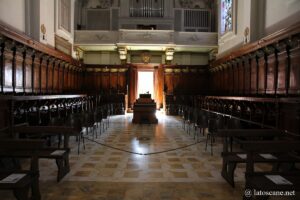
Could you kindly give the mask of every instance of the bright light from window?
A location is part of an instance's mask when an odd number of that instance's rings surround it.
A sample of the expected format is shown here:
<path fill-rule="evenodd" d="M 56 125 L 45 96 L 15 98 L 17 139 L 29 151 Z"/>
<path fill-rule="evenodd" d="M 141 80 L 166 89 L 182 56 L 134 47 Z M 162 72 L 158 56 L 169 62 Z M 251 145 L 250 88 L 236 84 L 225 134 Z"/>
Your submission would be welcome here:
<path fill-rule="evenodd" d="M 154 96 L 154 89 L 153 72 L 149 72 L 141 71 L 142 72 L 138 72 L 138 94 L 137 94 L 139 97 L 139 94 L 150 93 L 153 100 Z"/>

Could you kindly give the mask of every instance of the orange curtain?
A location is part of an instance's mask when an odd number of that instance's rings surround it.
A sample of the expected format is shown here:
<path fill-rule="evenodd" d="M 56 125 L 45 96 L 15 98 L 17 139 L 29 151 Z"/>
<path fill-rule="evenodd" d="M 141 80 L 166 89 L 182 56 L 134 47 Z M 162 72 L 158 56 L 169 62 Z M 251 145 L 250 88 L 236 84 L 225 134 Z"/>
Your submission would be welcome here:
<path fill-rule="evenodd" d="M 157 109 L 162 108 L 163 104 L 163 94 L 164 78 L 163 67 L 161 66 L 157 67 L 155 67 L 154 74 L 154 86 L 155 100 L 157 105 Z"/>
<path fill-rule="evenodd" d="M 131 108 L 133 108 L 133 105 L 136 99 L 137 89 L 137 68 L 134 66 L 130 66 L 129 71 L 129 100 L 128 104 L 129 103 L 128 107 Z"/>

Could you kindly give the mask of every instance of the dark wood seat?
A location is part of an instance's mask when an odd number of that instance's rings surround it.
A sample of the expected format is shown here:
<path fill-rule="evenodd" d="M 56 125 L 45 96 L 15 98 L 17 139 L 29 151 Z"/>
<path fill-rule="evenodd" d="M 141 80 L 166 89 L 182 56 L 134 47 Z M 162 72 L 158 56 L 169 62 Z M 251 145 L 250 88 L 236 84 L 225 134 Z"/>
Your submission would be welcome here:
<path fill-rule="evenodd" d="M 198 135 L 197 133 L 196 135 L 198 140 L 199 138 L 199 134 L 200 136 L 201 132 L 204 137 L 205 129 L 208 128 L 208 114 L 206 112 L 199 110 L 197 114 L 197 117 L 195 125 L 195 132 L 197 128 L 198 129 L 199 129 Z"/>
<path fill-rule="evenodd" d="M 300 173 L 298 172 L 257 172 L 253 173 L 248 173 L 247 176 L 247 188 L 255 188 L 256 190 L 269 191 L 300 191 Z M 293 184 L 292 185 L 276 184 L 265 176 L 267 175 L 279 175 L 283 177 Z"/>
<path fill-rule="evenodd" d="M 24 176 L 14 181 L 7 182 L 1 181 L 0 182 L 0 190 L 12 190 L 16 199 L 21 200 L 27 200 L 31 199 L 36 200 L 40 200 L 41 196 L 39 188 L 39 179 L 38 152 L 43 148 L 45 144 L 45 140 L 27 140 L 23 139 L 19 140 L 13 139 L 0 139 L 0 158 L 22 158 L 26 154 L 30 154 L 29 158 L 31 163 L 30 170 L 22 170 L 18 169 L 2 170 L 0 172 L 0 180 L 4 179 L 12 174 L 24 174 Z M 29 191 L 31 187 L 31 198 L 29 198 Z"/>
<path fill-rule="evenodd" d="M 248 141 L 250 140 L 255 141 L 259 139 L 270 138 L 278 137 L 284 135 L 279 131 L 278 131 L 270 129 L 219 129 L 217 133 L 215 135 L 220 136 L 218 137 L 223 137 L 223 150 L 222 154 L 223 162 L 222 171 L 221 173 L 224 179 L 233 187 L 234 187 L 234 172 L 238 163 L 246 163 L 246 154 L 245 152 L 228 152 L 228 138 L 231 143 L 232 139 L 232 138 L 236 138 L 237 142 L 243 146 L 243 142 Z M 256 163 L 257 162 L 271 162 L 271 160 L 269 159 L 265 159 L 257 154 L 255 158 Z M 240 154 L 241 154 L 245 155 L 245 158 L 241 158 Z M 287 155 L 284 155 L 280 157 L 283 158 Z M 274 160 L 274 162 L 279 162 L 278 160 Z M 232 147 L 230 147 L 230 150 L 232 150 Z M 289 157 L 285 158 L 289 160 Z M 275 156 L 279 156 L 281 155 L 277 155 Z"/>
<path fill-rule="evenodd" d="M 15 196 L 17 200 L 29 200 L 29 191 L 33 181 L 32 175 L 31 171 L 27 170 L 19 170 L 17 171 L 0 171 L 0 190 L 13 190 L 14 196 Z M 5 183 L 1 183 L 1 180 L 4 179 L 12 174 L 17 174 L 22 174 L 26 175 L 16 182 L 10 182 L 12 183 L 7 182 Z"/>
<path fill-rule="evenodd" d="M 211 155 L 213 155 L 213 144 L 215 140 L 215 135 L 218 131 L 219 129 L 224 128 L 224 117 L 220 116 L 211 116 L 209 117 L 208 126 L 208 131 L 206 140 L 205 151 L 207 150 L 208 142 L 210 142 L 211 151 Z"/>
<path fill-rule="evenodd" d="M 38 152 L 38 157 L 40 158 L 55 159 L 58 169 L 57 179 L 58 183 L 70 170 L 69 161 L 69 154 L 70 150 L 68 142 L 69 142 L 69 136 L 72 135 L 78 136 L 78 134 L 80 138 L 80 130 L 76 129 L 72 127 L 54 126 L 28 126 L 25 124 L 22 126 L 18 126 L 14 128 L 14 132 L 21 134 L 38 134 L 42 136 L 43 134 L 60 135 L 64 135 L 64 147 L 62 148 L 45 148 Z M 24 152 L 24 157 L 30 156 L 30 153 L 29 153 Z"/>
<path fill-rule="evenodd" d="M 254 170 L 255 159 L 255 155 L 259 152 L 276 154 L 277 153 L 288 154 L 292 152 L 300 150 L 300 141 L 250 141 L 243 144 L 245 151 L 247 151 L 247 161 L 245 179 L 246 177 L 246 184 L 245 188 L 252 190 L 273 191 L 300 191 L 300 170 L 284 171 L 274 170 L 271 172 L 258 172 Z M 274 183 L 268 175 L 278 176 L 282 179 L 284 179 L 286 183 Z M 300 161 L 293 158 L 290 160 L 285 160 L 285 162 L 289 162 L 294 163 Z M 289 182 L 288 185 L 286 182 Z"/>
<path fill-rule="evenodd" d="M 46 147 L 41 149 L 36 153 L 38 158 L 41 159 L 54 159 L 58 168 L 57 178 L 57 182 L 60 182 L 63 178 L 64 176 L 70 172 L 69 157 L 70 148 L 52 148 Z M 32 156 L 32 152 L 30 151 L 23 151 L 22 154 L 18 154 L 20 158 L 29 158 Z M 7 154 L 2 154 L 0 151 L 0 156 L 4 156 Z M 14 153 L 11 154 L 14 155 Z"/>
<path fill-rule="evenodd" d="M 234 172 L 238 163 L 246 163 L 247 161 L 247 154 L 244 152 L 223 152 L 222 154 L 223 162 L 223 166 L 222 171 L 221 173 L 223 178 L 233 187 L 234 187 Z M 279 166 L 283 163 L 287 163 L 292 161 L 295 162 L 300 163 L 300 158 L 294 155 L 290 154 L 277 154 L 279 153 L 273 154 L 269 154 L 275 157 L 273 158 L 265 158 L 263 157 L 264 153 L 258 153 L 253 156 L 253 161 L 256 163 L 269 163 L 274 164 L 273 167 L 274 170 L 278 170 Z"/>

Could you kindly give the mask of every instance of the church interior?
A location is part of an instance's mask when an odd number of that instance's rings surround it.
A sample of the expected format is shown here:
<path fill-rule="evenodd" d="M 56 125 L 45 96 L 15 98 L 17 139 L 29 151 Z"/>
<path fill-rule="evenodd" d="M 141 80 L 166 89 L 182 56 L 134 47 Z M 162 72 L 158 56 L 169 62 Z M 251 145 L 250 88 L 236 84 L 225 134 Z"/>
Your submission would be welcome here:
<path fill-rule="evenodd" d="M 295 0 L 0 0 L 0 200 L 199 200 L 282 199 L 287 200 L 300 199 L 300 0 Z"/>

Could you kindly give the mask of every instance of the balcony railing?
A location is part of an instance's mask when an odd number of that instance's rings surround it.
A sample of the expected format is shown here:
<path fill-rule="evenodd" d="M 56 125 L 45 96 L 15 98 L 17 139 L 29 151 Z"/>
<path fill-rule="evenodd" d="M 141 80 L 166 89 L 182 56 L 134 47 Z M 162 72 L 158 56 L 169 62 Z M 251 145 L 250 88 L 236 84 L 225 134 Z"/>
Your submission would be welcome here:
<path fill-rule="evenodd" d="M 124 45 L 128 44 L 137 45 L 141 44 L 146 45 L 162 45 L 171 46 L 175 45 L 190 46 L 208 46 L 217 47 L 217 33 L 199 32 L 179 32 L 159 30 L 121 30 L 117 31 L 75 31 L 75 45 Z"/>
<path fill-rule="evenodd" d="M 192 32 L 213 32 L 214 27 L 213 18 L 213 13 L 211 9 L 174 9 L 174 24 L 175 30 L 179 31 Z"/>
<path fill-rule="evenodd" d="M 184 30 L 198 30 L 195 32 L 210 32 L 211 30 L 211 14 L 210 10 L 205 9 L 197 10 L 190 9 L 186 9 L 183 11 L 184 17 Z"/>

